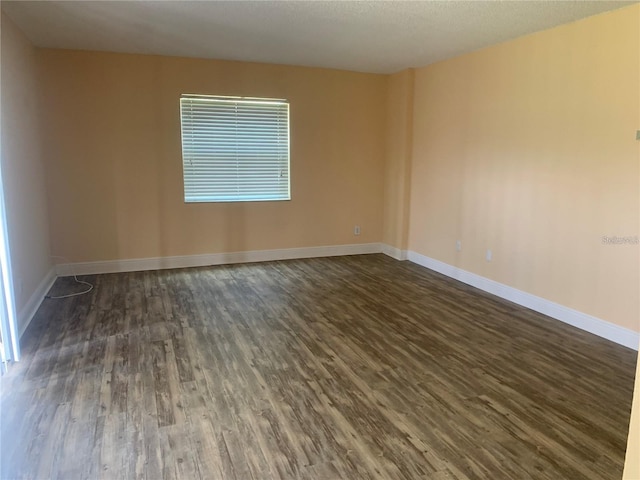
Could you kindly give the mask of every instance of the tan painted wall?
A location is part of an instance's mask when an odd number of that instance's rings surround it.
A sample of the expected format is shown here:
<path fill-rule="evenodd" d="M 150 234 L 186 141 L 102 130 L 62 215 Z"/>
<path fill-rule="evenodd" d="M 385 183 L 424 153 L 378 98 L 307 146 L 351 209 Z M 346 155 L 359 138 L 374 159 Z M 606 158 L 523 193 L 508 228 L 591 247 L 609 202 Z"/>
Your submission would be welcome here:
<path fill-rule="evenodd" d="M 382 234 L 385 104 L 386 80 L 384 76 L 320 69 L 169 57 L 54 50 L 41 50 L 40 55 L 46 111 L 44 120 L 52 251 L 74 262 L 375 242 L 379 242 Z M 290 100 L 292 201 L 288 202 L 185 204 L 183 198 L 179 106 L 180 93 L 220 94 L 283 98 Z M 353 231 L 355 225 L 361 225 L 361 235 L 355 238 Z"/>
<path fill-rule="evenodd" d="M 384 202 L 383 243 L 405 251 L 408 245 L 411 163 L 414 72 L 412 68 L 388 76 L 387 96 L 385 161 L 384 184 Z"/>
<path fill-rule="evenodd" d="M 40 52 L 45 143 L 52 250 L 72 262 L 379 241 L 415 251 L 638 331 L 638 246 L 602 246 L 601 235 L 638 235 L 638 144 L 632 134 L 640 127 L 639 20 L 638 5 L 530 36 L 418 70 L 408 70 L 388 77 L 315 69 L 189 59 L 46 50 Z M 178 106 L 180 92 L 285 97 L 292 101 L 292 202 L 185 205 L 182 201 Z M 47 213 L 39 137 L 35 50 L 11 21 L 2 14 L 2 156 L 18 310 L 50 269 Z M 638 479 L 638 382 L 637 378 L 624 479 Z M 491 264 L 483 260 L 486 247 L 495 253 Z M 352 227 L 362 225 L 362 236 L 353 239 Z M 463 252 L 454 251 L 457 239 L 463 240 Z"/>
<path fill-rule="evenodd" d="M 602 236 L 639 236 L 639 144 L 634 135 L 640 127 L 640 6 L 635 5 L 512 41 L 417 70 L 415 80 L 409 249 L 419 253 L 636 331 L 639 327 L 639 245 L 602 245 Z M 493 262 L 485 261 L 485 250 L 493 250 Z M 455 252 L 455 241 L 462 240 L 462 252 Z"/>
<path fill-rule="evenodd" d="M 16 307 L 20 329 L 27 320 L 22 311 L 30 297 L 50 270 L 48 221 L 44 174 L 40 144 L 39 118 L 36 54 L 35 50 L 23 34 L 5 14 L 1 14 L 1 66 L 2 169 L 7 215 L 7 224 L 10 247 Z"/>
<path fill-rule="evenodd" d="M 640 362 L 638 362 L 636 370 L 635 384 L 629 430 L 624 469 L 623 480 L 640 480 Z"/>

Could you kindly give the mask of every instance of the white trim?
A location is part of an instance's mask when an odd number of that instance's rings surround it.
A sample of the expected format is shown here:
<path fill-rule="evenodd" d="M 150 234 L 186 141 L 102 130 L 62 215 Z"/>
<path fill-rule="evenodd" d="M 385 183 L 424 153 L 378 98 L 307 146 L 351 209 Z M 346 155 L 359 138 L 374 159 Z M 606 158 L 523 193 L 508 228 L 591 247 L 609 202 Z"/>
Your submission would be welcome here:
<path fill-rule="evenodd" d="M 366 244 L 355 244 L 281 249 L 209 254 L 181 256 L 147 258 L 61 264 L 56 265 L 56 272 L 58 276 L 98 274 L 103 273 L 113 273 L 164 269 L 193 267 L 228 264 L 270 261 L 292 259 L 382 253 L 381 243 L 368 243 Z"/>
<path fill-rule="evenodd" d="M 267 250 L 196 255 L 74 263 L 56 265 L 55 272 L 58 276 L 126 272 L 203 266 L 306 258 L 383 253 L 397 260 L 407 260 L 520 305 L 637 351 L 640 338 L 639 333 L 509 286 L 412 251 L 401 250 L 386 244 L 374 243 L 356 244 Z M 39 306 L 44 296 L 56 279 L 52 270 L 43 280 L 19 315 L 21 335 Z M 29 319 L 23 324 L 25 318 Z"/>
<path fill-rule="evenodd" d="M 402 261 L 407 260 L 407 250 L 403 250 L 384 243 L 381 245 L 382 253 L 395 259 Z"/>
<path fill-rule="evenodd" d="M 443 274 L 447 276 L 480 289 L 487 292 L 558 320 L 594 334 L 634 350 L 638 350 L 639 346 L 640 333 L 634 331 L 559 304 L 478 275 L 409 250 L 408 255 L 409 261 Z"/>
<path fill-rule="evenodd" d="M 25 304 L 18 313 L 17 318 L 18 319 L 19 335 L 21 337 L 32 320 L 41 304 L 45 296 L 52 286 L 57 277 L 55 267 L 52 267 L 47 273 Z"/>
<path fill-rule="evenodd" d="M 10 241 L 8 235 L 8 231 L 5 194 L 1 166 L 2 160 L 0 157 L 0 274 L 1 278 L 0 285 L 1 292 L 0 297 L 0 329 L 3 337 L 2 348 L 0 354 L 0 360 L 5 363 L 7 360 L 20 361 L 19 329 L 15 301 L 15 292 L 13 286 L 13 278 L 10 248 Z"/>

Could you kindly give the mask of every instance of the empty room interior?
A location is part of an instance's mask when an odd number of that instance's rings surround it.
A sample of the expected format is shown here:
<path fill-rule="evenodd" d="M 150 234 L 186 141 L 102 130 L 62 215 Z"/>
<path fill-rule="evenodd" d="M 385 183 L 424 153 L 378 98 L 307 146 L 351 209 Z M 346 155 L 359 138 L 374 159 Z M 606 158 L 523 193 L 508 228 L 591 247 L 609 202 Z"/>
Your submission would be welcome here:
<path fill-rule="evenodd" d="M 567 1 L 267 1 L 1 2 L 0 324 L 2 363 L 0 406 L 0 479 L 549 479 L 640 479 L 640 388 L 637 358 L 640 332 L 640 4 L 632 2 Z"/>

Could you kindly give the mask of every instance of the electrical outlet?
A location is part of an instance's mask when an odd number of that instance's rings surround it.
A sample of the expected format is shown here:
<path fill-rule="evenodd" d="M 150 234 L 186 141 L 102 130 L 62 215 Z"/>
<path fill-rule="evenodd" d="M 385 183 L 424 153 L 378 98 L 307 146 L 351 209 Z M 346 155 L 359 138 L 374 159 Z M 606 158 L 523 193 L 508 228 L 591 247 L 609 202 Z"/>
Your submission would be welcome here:
<path fill-rule="evenodd" d="M 492 259 L 492 251 L 489 249 L 487 249 L 486 254 L 486 259 L 489 263 Z"/>
<path fill-rule="evenodd" d="M 459 240 L 457 240 L 456 243 L 456 251 L 461 251 L 462 245 L 461 241 Z"/>
<path fill-rule="evenodd" d="M 361 231 L 360 227 L 361 226 L 357 225 L 355 226 L 354 227 L 354 235 L 358 236 L 359 234 L 360 236 Z"/>

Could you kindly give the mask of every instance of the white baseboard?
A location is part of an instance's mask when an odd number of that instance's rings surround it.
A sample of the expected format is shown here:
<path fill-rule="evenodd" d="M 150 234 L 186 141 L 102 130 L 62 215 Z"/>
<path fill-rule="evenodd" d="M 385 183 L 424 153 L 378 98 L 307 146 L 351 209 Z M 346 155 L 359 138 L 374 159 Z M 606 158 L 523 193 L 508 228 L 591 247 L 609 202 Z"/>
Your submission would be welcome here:
<path fill-rule="evenodd" d="M 402 250 L 387 244 L 381 244 L 382 253 L 395 259 L 402 261 L 407 260 L 407 250 Z"/>
<path fill-rule="evenodd" d="M 640 333 L 614 324 L 598 318 L 531 294 L 500 283 L 412 251 L 408 251 L 408 260 L 415 263 L 482 290 L 558 320 L 635 350 L 639 348 Z"/>
<path fill-rule="evenodd" d="M 21 337 L 33 318 L 41 304 L 45 296 L 50 289 L 57 278 L 55 267 L 52 267 L 44 277 L 21 310 L 17 314 L 17 319 L 19 335 Z"/>
<path fill-rule="evenodd" d="M 386 244 L 375 243 L 282 249 L 167 257 L 162 257 L 62 264 L 58 265 L 48 273 L 19 314 L 18 319 L 21 335 L 27 327 L 45 295 L 55 280 L 56 276 L 97 274 L 193 267 L 215 265 L 320 257 L 383 253 L 395 259 L 410 261 L 487 292 L 632 349 L 638 350 L 640 334 L 631 330 L 492 280 L 412 251 L 401 250 Z"/>
<path fill-rule="evenodd" d="M 353 255 L 380 253 L 382 248 L 380 243 L 368 243 L 366 244 L 356 244 L 281 249 L 181 256 L 161 257 L 104 261 L 61 264 L 56 266 L 56 272 L 58 276 L 99 274 L 179 268 L 195 267 L 217 265 L 306 258 Z"/>

